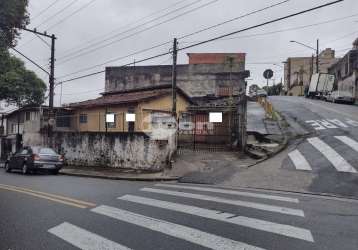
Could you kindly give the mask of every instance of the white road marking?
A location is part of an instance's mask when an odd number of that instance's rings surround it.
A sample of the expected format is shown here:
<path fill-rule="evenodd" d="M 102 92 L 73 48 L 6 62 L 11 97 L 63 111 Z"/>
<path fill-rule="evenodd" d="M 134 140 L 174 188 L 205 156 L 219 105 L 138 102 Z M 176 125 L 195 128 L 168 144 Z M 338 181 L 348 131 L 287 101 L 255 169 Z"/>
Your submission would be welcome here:
<path fill-rule="evenodd" d="M 312 170 L 311 166 L 310 165 L 302 154 L 297 150 L 291 151 L 288 155 L 293 163 L 294 163 L 296 169 L 302 170 L 306 170 L 308 171 Z"/>
<path fill-rule="evenodd" d="M 241 226 L 286 236 L 312 242 L 314 242 L 313 237 L 310 231 L 305 229 L 300 228 L 288 225 L 280 224 L 267 221 L 263 220 L 256 219 L 243 216 L 238 216 L 229 213 L 213 210 L 193 206 L 170 202 L 154 199 L 130 195 L 125 195 L 117 199 L 119 199 L 141 204 L 174 211 L 189 214 L 206 218 L 225 222 L 230 223 Z"/>
<path fill-rule="evenodd" d="M 272 195 L 262 194 L 250 192 L 245 192 L 233 190 L 215 188 L 211 188 L 194 186 L 183 185 L 167 184 L 157 184 L 154 186 L 165 187 L 174 188 L 187 189 L 201 191 L 209 192 L 226 194 L 242 196 L 251 197 L 255 198 L 270 199 L 280 201 L 290 202 L 295 203 L 299 203 L 299 200 L 295 198 L 291 198 L 287 197 Z"/>
<path fill-rule="evenodd" d="M 302 210 L 270 205 L 252 202 L 247 202 L 245 201 L 228 199 L 212 196 L 203 195 L 190 193 L 179 192 L 159 189 L 149 188 L 142 188 L 141 191 L 156 193 L 175 196 L 195 199 L 227 204 L 239 206 L 252 208 L 260 210 L 285 214 L 299 216 L 304 217 L 304 213 Z"/>
<path fill-rule="evenodd" d="M 346 136 L 335 136 L 335 138 L 336 138 L 352 148 L 356 151 L 358 152 L 358 142 L 357 142 L 354 140 Z"/>
<path fill-rule="evenodd" d="M 348 126 L 344 123 L 337 119 L 328 119 L 328 121 L 339 126 L 344 128 L 348 128 Z"/>
<path fill-rule="evenodd" d="M 311 120 L 307 120 L 309 121 L 305 121 L 305 122 L 310 124 L 315 130 L 323 130 L 327 129 L 318 122 L 319 121 Z"/>
<path fill-rule="evenodd" d="M 313 146 L 325 156 L 333 165 L 339 172 L 345 172 L 356 173 L 357 171 L 341 156 L 332 148 L 327 144 L 315 136 L 314 138 L 311 138 L 307 139 L 309 143 Z"/>
<path fill-rule="evenodd" d="M 60 238 L 76 247 L 77 247 L 83 250 L 96 250 L 100 249 L 105 250 L 131 250 L 127 247 L 114 242 L 95 234 L 76 226 L 66 222 L 61 224 L 48 230 L 52 234 Z"/>
<path fill-rule="evenodd" d="M 338 127 L 331 123 L 326 120 L 318 120 L 318 122 L 319 122 L 324 126 L 327 128 L 331 129 L 335 129 L 338 128 Z"/>
<path fill-rule="evenodd" d="M 93 212 L 100 214 L 119 220 L 155 231 L 193 243 L 199 245 L 212 249 L 223 250 L 231 250 L 235 249 L 240 250 L 257 250 L 262 249 L 245 243 L 236 241 L 226 238 L 212 234 L 201 231 L 196 229 L 181 225 L 149 217 L 134 213 L 124 210 L 113 207 L 107 206 L 102 205 L 91 210 Z"/>
<path fill-rule="evenodd" d="M 347 123 L 354 127 L 358 127 L 358 122 L 354 120 L 348 119 L 346 119 L 346 123 Z"/>

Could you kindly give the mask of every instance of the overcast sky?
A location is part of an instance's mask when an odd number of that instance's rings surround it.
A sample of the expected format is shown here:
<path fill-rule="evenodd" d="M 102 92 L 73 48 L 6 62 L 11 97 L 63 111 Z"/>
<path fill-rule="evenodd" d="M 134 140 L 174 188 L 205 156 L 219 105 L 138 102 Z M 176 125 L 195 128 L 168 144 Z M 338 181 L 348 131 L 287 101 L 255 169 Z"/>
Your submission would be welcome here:
<path fill-rule="evenodd" d="M 57 81 L 105 69 L 104 65 L 62 78 L 60 77 L 159 44 L 201 29 L 282 1 L 284 0 L 190 0 L 185 1 L 173 0 L 60 0 L 48 8 L 55 0 L 30 0 L 29 11 L 32 20 L 28 27 L 55 34 L 58 38 L 56 42 L 56 77 Z M 282 62 L 289 56 L 311 56 L 313 51 L 297 44 L 289 43 L 290 40 L 296 40 L 315 47 L 315 39 L 320 38 L 321 48 L 329 47 L 336 49 L 338 57 L 344 54 L 351 47 L 352 42 L 358 35 L 358 0 L 345 0 L 345 2 L 319 10 L 270 25 L 234 35 L 232 39 L 225 39 L 179 52 L 179 63 L 188 63 L 186 52 L 246 52 L 246 68 L 251 71 L 250 83 L 264 84 L 262 73 L 267 67 L 274 70 L 276 84 L 283 76 Z M 178 41 L 181 48 L 193 42 L 199 41 L 261 23 L 266 21 L 325 3 L 331 0 L 291 0 L 286 3 L 276 7 Z M 97 97 L 104 87 L 104 73 L 64 84 L 62 90 L 62 104 Z M 50 53 L 49 46 L 31 33 L 23 32 L 17 47 L 20 51 L 48 69 L 48 64 Z M 153 55 L 168 51 L 172 45 L 168 44 L 143 53 L 110 63 L 106 66 L 118 66 Z M 139 65 L 158 64 L 170 64 L 171 56 L 165 56 Z M 299 29 L 291 29 L 296 27 L 314 24 L 345 17 L 355 14 L 355 16 L 337 21 Z M 27 67 L 37 72 L 44 81 L 48 83 L 48 76 L 30 63 L 26 62 Z M 59 105 L 61 88 L 56 86 L 55 105 Z M 92 44 L 115 35 L 117 36 L 104 43 Z M 77 55 L 103 46 L 107 46 L 83 55 Z M 289 28 L 291 31 L 281 31 Z M 140 32 L 148 27 L 147 31 Z"/>

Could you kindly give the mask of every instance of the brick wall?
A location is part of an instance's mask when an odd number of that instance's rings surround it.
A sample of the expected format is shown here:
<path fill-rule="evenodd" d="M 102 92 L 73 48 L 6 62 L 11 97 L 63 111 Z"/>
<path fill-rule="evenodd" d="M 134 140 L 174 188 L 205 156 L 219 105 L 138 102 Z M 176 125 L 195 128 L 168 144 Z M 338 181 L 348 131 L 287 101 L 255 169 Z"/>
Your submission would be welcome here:
<path fill-rule="evenodd" d="M 233 59 L 231 59 L 234 64 L 243 63 L 245 60 L 245 53 L 188 53 L 189 60 L 189 64 L 222 64 L 229 63 L 231 58 Z"/>

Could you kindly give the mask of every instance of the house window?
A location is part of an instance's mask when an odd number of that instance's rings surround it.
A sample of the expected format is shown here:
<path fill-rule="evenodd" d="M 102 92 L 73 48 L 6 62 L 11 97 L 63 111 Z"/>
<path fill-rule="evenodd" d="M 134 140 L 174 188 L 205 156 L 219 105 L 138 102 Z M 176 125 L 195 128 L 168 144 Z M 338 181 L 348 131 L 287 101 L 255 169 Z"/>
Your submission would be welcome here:
<path fill-rule="evenodd" d="M 107 128 L 116 128 L 116 114 L 114 113 L 108 113 L 107 112 L 106 117 Z"/>
<path fill-rule="evenodd" d="M 128 107 L 128 111 L 126 115 L 126 119 L 128 124 L 128 132 L 134 132 L 135 128 L 135 115 L 133 117 L 133 114 L 135 114 L 135 108 L 134 107 L 130 107 L 129 109 Z M 127 118 L 132 118 L 128 120 L 127 119 Z M 134 117 L 134 122 L 133 120 Z"/>
<path fill-rule="evenodd" d="M 27 121 L 31 120 L 31 112 L 26 112 L 25 115 L 25 120 Z"/>
<path fill-rule="evenodd" d="M 88 122 L 88 118 L 87 114 L 80 114 L 79 118 L 79 122 L 82 124 L 84 124 Z"/>
<path fill-rule="evenodd" d="M 56 117 L 56 127 L 70 127 L 71 119 L 72 118 L 68 115 L 60 115 Z"/>

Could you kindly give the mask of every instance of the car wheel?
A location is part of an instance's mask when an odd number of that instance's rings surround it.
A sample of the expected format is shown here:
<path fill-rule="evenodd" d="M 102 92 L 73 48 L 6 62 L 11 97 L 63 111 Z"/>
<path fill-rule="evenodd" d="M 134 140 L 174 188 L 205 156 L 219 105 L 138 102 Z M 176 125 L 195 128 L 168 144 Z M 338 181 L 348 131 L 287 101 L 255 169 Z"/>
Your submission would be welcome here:
<path fill-rule="evenodd" d="M 59 172 L 59 170 L 57 169 L 55 170 L 53 170 L 52 173 L 53 175 L 57 175 Z"/>
<path fill-rule="evenodd" d="M 7 172 L 11 172 L 11 167 L 10 169 L 9 163 L 5 163 L 5 171 Z"/>
<path fill-rule="evenodd" d="M 23 164 L 22 169 L 22 174 L 26 175 L 26 173 L 27 175 L 29 171 L 28 170 L 27 164 L 25 164 L 27 163 Z"/>

